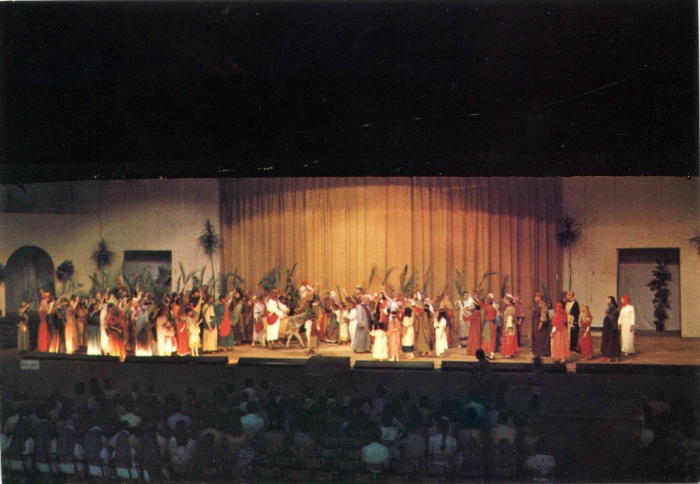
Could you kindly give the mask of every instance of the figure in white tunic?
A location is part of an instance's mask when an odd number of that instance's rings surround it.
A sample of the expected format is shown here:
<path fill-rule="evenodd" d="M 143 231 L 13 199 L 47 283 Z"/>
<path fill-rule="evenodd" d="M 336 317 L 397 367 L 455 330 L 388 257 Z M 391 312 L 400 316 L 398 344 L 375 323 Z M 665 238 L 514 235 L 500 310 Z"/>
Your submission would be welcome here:
<path fill-rule="evenodd" d="M 620 332 L 621 340 L 621 351 L 623 355 L 630 355 L 634 354 L 634 340 L 635 314 L 634 307 L 631 305 L 629 295 L 625 294 L 621 298 L 621 307 L 618 320 L 618 328 Z"/>

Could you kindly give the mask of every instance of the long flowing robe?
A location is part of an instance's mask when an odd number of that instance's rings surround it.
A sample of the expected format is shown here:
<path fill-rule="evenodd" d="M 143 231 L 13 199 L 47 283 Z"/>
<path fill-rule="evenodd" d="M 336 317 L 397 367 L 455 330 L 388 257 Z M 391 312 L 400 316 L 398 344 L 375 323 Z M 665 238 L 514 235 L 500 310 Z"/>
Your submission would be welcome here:
<path fill-rule="evenodd" d="M 175 332 L 168 320 L 168 316 L 167 312 L 161 312 L 156 318 L 156 330 L 157 348 L 158 356 L 170 356 L 175 349 L 176 345 L 174 340 L 175 336 Z"/>
<path fill-rule="evenodd" d="M 548 313 L 546 305 L 544 303 L 540 303 L 534 308 L 532 319 L 532 353 L 536 356 L 543 357 L 547 357 L 551 355 L 550 330 L 550 324 L 548 318 Z M 539 328 L 540 322 L 542 325 L 541 329 Z"/>
<path fill-rule="evenodd" d="M 86 326 L 87 318 L 87 313 L 88 313 L 86 305 L 83 303 L 79 303 L 76 307 L 74 314 L 75 319 L 78 330 L 78 347 L 83 347 L 87 346 L 87 330 Z"/>
<path fill-rule="evenodd" d="M 401 353 L 401 332 L 402 324 L 400 319 L 400 315 L 392 315 L 392 316 L 389 322 L 388 331 L 388 352 L 389 358 L 399 358 Z"/>
<path fill-rule="evenodd" d="M 203 330 L 202 347 L 202 352 L 215 352 L 218 348 L 218 328 L 213 305 L 207 304 L 202 309 L 202 316 L 203 322 L 202 326 Z"/>
<path fill-rule="evenodd" d="M 323 313 L 323 318 L 322 327 L 324 331 L 324 341 L 332 343 L 337 343 L 339 339 L 339 333 L 338 322 L 333 311 L 333 303 L 330 297 L 328 298 L 324 298 L 324 307 L 326 308 Z"/>
<path fill-rule="evenodd" d="M 447 331 L 449 330 L 447 321 L 445 317 L 441 317 L 434 322 L 434 327 L 436 331 L 435 353 L 438 357 L 442 357 L 448 347 L 448 342 Z"/>
<path fill-rule="evenodd" d="M 552 330 L 555 330 L 551 337 L 551 357 L 557 360 L 568 358 L 570 355 L 570 351 L 569 347 L 570 343 L 569 335 L 567 329 L 567 315 L 561 302 L 557 302 L 555 305 L 555 313 L 552 319 Z"/>
<path fill-rule="evenodd" d="M 619 312 L 618 308 L 613 304 L 609 304 L 603 323 L 601 350 L 602 357 L 607 358 L 619 358 L 621 355 L 620 334 L 617 323 Z"/>
<path fill-rule="evenodd" d="M 89 315 L 87 321 L 87 355 L 102 355 L 101 344 L 101 336 L 100 317 L 101 311 L 97 310 Z"/>
<path fill-rule="evenodd" d="M 244 314 L 246 302 L 245 300 L 234 296 L 229 305 L 228 306 L 228 311 L 232 334 L 235 341 L 245 341 L 245 327 Z M 219 326 L 220 337 L 222 329 Z"/>
<path fill-rule="evenodd" d="M 403 333 L 401 340 L 401 350 L 406 353 L 411 353 L 414 351 L 415 333 L 414 325 L 413 316 L 404 316 L 403 318 L 402 325 L 404 329 Z"/>
<path fill-rule="evenodd" d="M 110 349 L 109 355 L 114 356 L 118 356 L 120 361 L 124 361 L 126 354 L 126 350 L 124 338 L 128 330 L 127 325 L 128 323 L 123 311 L 115 306 L 108 311 L 105 322 L 108 336 L 110 343 L 109 345 Z"/>
<path fill-rule="evenodd" d="M 17 341 L 17 347 L 19 352 L 28 351 L 31 349 L 30 344 L 28 326 L 29 319 L 27 314 L 28 306 L 20 310 L 20 319 L 18 324 Z"/>
<path fill-rule="evenodd" d="M 477 301 L 483 312 L 483 317 L 484 323 L 482 326 L 482 348 L 487 355 L 495 352 L 496 348 L 497 334 L 496 319 L 498 314 L 496 308 L 493 307 L 492 303 L 481 302 L 477 297 Z"/>
<path fill-rule="evenodd" d="M 352 349 L 358 352 L 366 352 L 370 351 L 371 344 L 370 341 L 370 331 L 371 315 L 369 309 L 363 305 L 358 305 L 356 308 L 357 327 L 352 342 Z"/>
<path fill-rule="evenodd" d="M 337 320 L 339 321 L 339 341 L 342 343 L 346 343 L 350 341 L 349 330 L 349 316 L 347 310 L 340 309 L 335 312 Z"/>
<path fill-rule="evenodd" d="M 502 339 L 501 352 L 504 357 L 511 357 L 519 351 L 517 340 L 517 334 L 515 314 L 515 307 L 511 305 L 507 307 L 504 313 L 504 326 L 502 334 Z"/>
<path fill-rule="evenodd" d="M 40 322 L 38 332 L 37 351 L 42 352 L 47 352 L 49 348 L 49 332 L 47 320 L 48 304 L 48 300 L 45 298 L 40 302 L 39 313 Z"/>
<path fill-rule="evenodd" d="M 66 310 L 65 339 L 66 354 L 71 354 L 79 348 L 80 340 L 77 323 L 74 316 L 75 308 L 70 306 Z"/>
<path fill-rule="evenodd" d="M 254 304 L 251 299 L 245 298 L 243 305 L 241 315 L 237 324 L 235 320 L 232 320 L 232 324 L 242 327 L 242 337 L 241 341 L 246 342 L 250 342 L 253 340 L 254 330 L 254 319 L 253 314 Z"/>
<path fill-rule="evenodd" d="M 372 355 L 374 359 L 378 359 L 382 360 L 388 358 L 388 349 L 387 336 L 385 331 L 380 329 L 375 329 L 370 332 L 370 336 L 374 336 L 374 343 L 372 349 Z"/>
<path fill-rule="evenodd" d="M 243 306 L 243 301 L 241 300 L 236 305 L 233 312 L 233 318 L 231 318 L 231 312 L 228 304 L 216 304 L 214 309 L 218 327 L 218 346 L 227 349 L 235 347 L 235 339 L 234 330 L 232 326 L 232 321 L 239 321 L 240 319 Z"/>
<path fill-rule="evenodd" d="M 270 341 L 276 341 L 279 337 L 280 323 L 285 314 L 283 309 L 285 306 L 277 300 L 273 298 L 269 298 L 266 307 L 268 313 L 267 340 Z"/>
<path fill-rule="evenodd" d="M 135 328 L 136 338 L 134 350 L 136 356 L 152 356 L 152 332 L 149 319 L 149 312 L 144 308 L 136 311 L 136 324 Z"/>
<path fill-rule="evenodd" d="M 467 317 L 469 326 L 469 334 L 467 342 L 467 355 L 474 356 L 481 347 L 482 329 L 482 322 L 481 311 L 473 311 L 471 315 Z"/>
<path fill-rule="evenodd" d="M 188 316 L 186 319 L 186 324 L 189 338 L 188 343 L 189 343 L 189 347 L 193 349 L 201 347 L 200 332 L 200 322 L 198 322 L 193 318 Z"/>
<path fill-rule="evenodd" d="M 626 304 L 621 307 L 619 313 L 618 324 L 621 340 L 621 350 L 623 353 L 632 354 L 635 352 L 634 343 L 634 332 L 630 330 L 633 329 L 635 325 L 635 314 L 634 307 L 630 304 Z"/>
<path fill-rule="evenodd" d="M 108 309 L 107 304 L 105 304 L 100 313 L 100 330 L 101 328 L 100 337 L 100 343 L 101 349 L 103 354 L 109 354 L 110 351 L 109 342 L 110 341 L 106 331 L 106 318 Z"/>
<path fill-rule="evenodd" d="M 591 332 L 590 333 L 591 325 L 591 318 L 583 313 L 580 318 L 580 329 L 581 333 L 580 340 L 580 351 L 582 356 L 587 357 L 591 357 L 593 354 L 593 348 Z"/>
<path fill-rule="evenodd" d="M 349 322 L 348 325 L 348 329 L 349 337 L 351 342 L 353 341 L 356 333 L 357 325 L 357 311 L 356 307 L 352 307 L 348 313 Z"/>
<path fill-rule="evenodd" d="M 182 311 L 182 308 L 179 304 L 175 303 L 171 307 L 171 311 L 174 325 L 176 329 L 176 351 L 179 356 L 184 356 L 189 354 L 189 338 L 185 316 Z"/>
<path fill-rule="evenodd" d="M 64 316 L 64 312 L 57 308 L 49 316 L 49 329 L 50 337 L 49 352 L 54 353 L 65 353 L 64 331 L 65 325 Z"/>
<path fill-rule="evenodd" d="M 416 350 L 420 353 L 430 353 L 431 349 L 431 337 L 433 329 L 433 325 L 430 319 L 430 314 L 426 312 L 423 308 L 416 308 L 414 315 L 414 324 L 417 328 L 417 335 Z"/>

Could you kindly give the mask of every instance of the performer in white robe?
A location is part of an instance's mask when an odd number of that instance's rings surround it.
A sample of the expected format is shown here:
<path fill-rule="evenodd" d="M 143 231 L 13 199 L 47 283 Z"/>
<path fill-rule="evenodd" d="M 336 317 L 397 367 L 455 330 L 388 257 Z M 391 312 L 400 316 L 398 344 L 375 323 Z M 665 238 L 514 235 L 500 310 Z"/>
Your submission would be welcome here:
<path fill-rule="evenodd" d="M 463 291 L 461 297 L 462 298 L 455 303 L 455 311 L 456 309 L 459 325 L 459 334 L 460 344 L 462 347 L 466 347 L 466 341 L 468 337 L 471 320 L 469 318 L 474 310 L 475 304 L 474 300 L 467 291 Z"/>
<path fill-rule="evenodd" d="M 348 314 L 347 316 L 349 320 L 348 326 L 348 330 L 350 341 L 352 342 L 354 338 L 357 325 L 357 310 L 355 304 L 352 302 L 350 302 Z"/>
<path fill-rule="evenodd" d="M 437 357 L 443 357 L 445 352 L 448 347 L 447 333 L 446 331 L 447 325 L 446 314 L 444 310 L 440 310 L 438 317 L 434 324 L 436 338 L 435 347 L 435 352 Z"/>
<path fill-rule="evenodd" d="M 218 328 L 216 323 L 214 307 L 214 300 L 213 296 L 210 296 L 202 308 L 202 318 L 203 322 L 202 327 L 203 334 L 202 343 L 202 353 L 215 352 L 218 350 Z"/>
<path fill-rule="evenodd" d="M 104 303 L 102 308 L 100 312 L 100 347 L 104 355 L 109 354 L 111 345 L 106 330 L 106 322 L 107 308 L 108 304 Z"/>
<path fill-rule="evenodd" d="M 267 303 L 268 320 L 267 335 L 267 339 L 270 344 L 279 339 L 279 332 L 281 320 L 289 311 L 287 307 L 278 300 L 279 290 L 273 289 Z"/>
<path fill-rule="evenodd" d="M 635 312 L 632 304 L 631 306 L 629 295 L 625 294 L 621 296 L 621 307 L 618 320 L 618 328 L 620 332 L 621 340 L 621 351 L 624 356 L 631 355 L 635 353 L 634 344 Z"/>

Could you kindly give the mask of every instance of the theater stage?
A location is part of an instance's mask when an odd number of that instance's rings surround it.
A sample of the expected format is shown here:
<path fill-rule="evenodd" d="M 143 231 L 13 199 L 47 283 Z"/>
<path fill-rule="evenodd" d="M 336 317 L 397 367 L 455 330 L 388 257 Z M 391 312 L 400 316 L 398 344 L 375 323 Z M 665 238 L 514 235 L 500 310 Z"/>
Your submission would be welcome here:
<path fill-rule="evenodd" d="M 582 371 L 583 367 L 591 365 L 604 365 L 608 366 L 623 365 L 700 365 L 700 338 L 681 338 L 679 332 L 637 332 L 635 339 L 635 355 L 627 357 L 622 357 L 618 363 L 602 362 L 600 351 L 600 331 L 593 331 L 594 356 L 592 360 L 586 362 L 579 353 L 572 352 L 565 365 L 569 372 Z M 309 358 L 306 348 L 302 348 L 295 339 L 289 347 L 263 348 L 259 346 L 240 345 L 231 351 L 220 351 L 203 355 L 198 358 L 172 356 L 168 358 L 155 358 L 159 362 L 174 360 L 199 361 L 203 363 L 227 363 L 221 358 L 226 358 L 229 365 L 237 365 L 242 358 L 245 364 L 251 363 L 247 359 L 271 359 L 280 360 L 278 364 L 300 364 Z M 431 363 L 434 369 L 439 370 L 444 362 L 476 362 L 476 357 L 467 355 L 465 348 L 449 348 L 443 358 L 433 357 L 416 357 L 412 360 L 401 360 L 401 366 L 406 368 L 410 365 L 423 366 L 427 363 Z M 358 362 L 375 362 L 371 353 L 355 353 L 349 345 L 322 343 L 317 355 L 333 357 L 349 357 L 351 368 Z M 522 336 L 523 345 L 517 357 L 506 359 L 497 353 L 495 359 L 490 361 L 496 370 L 502 365 L 520 365 L 532 363 L 530 337 Z M 93 358 L 83 354 L 69 355 L 50 355 L 31 352 L 24 355 L 24 359 L 31 359 L 38 356 L 42 359 L 63 359 L 89 362 Z M 22 356 L 15 348 L 0 350 L 0 360 L 19 360 Z M 118 362 L 117 358 L 107 357 L 96 357 L 101 361 Z M 547 366 L 555 364 L 552 358 L 543 358 L 543 363 Z M 149 358 L 138 358 L 139 362 L 147 362 Z M 382 367 L 390 367 L 392 362 L 385 362 Z M 127 362 L 134 361 L 134 357 L 128 357 Z"/>

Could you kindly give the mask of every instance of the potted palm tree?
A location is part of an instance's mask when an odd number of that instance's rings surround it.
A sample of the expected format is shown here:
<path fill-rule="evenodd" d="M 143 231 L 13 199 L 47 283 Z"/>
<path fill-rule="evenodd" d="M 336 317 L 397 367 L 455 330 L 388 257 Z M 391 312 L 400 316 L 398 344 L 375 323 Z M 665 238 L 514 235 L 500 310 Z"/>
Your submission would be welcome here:
<path fill-rule="evenodd" d="M 102 276 L 102 286 L 105 282 L 105 275 L 104 268 L 111 266 L 114 257 L 114 253 L 109 248 L 108 244 L 103 237 L 101 238 L 91 256 L 91 258 L 96 264 L 98 271 Z"/>
<path fill-rule="evenodd" d="M 664 331 L 665 322 L 669 317 L 667 311 L 671 307 L 669 301 L 671 291 L 668 287 L 668 282 L 672 280 L 672 275 L 668 268 L 668 262 L 664 260 L 657 260 L 657 264 L 655 268 L 652 272 L 653 278 L 647 285 L 654 294 L 652 302 L 654 305 L 654 322 L 657 331 Z"/>
<path fill-rule="evenodd" d="M 562 229 L 555 236 L 560 247 L 568 252 L 569 281 L 568 290 L 570 291 L 572 287 L 572 250 L 579 242 L 582 236 L 582 232 L 580 228 L 580 224 L 571 216 L 568 215 L 564 217 L 562 224 Z"/>
<path fill-rule="evenodd" d="M 71 260 L 65 260 L 57 267 L 56 272 L 56 278 L 62 285 L 62 295 L 66 294 L 68 285 L 72 280 L 74 273 L 74 266 Z"/>
<path fill-rule="evenodd" d="M 212 279 L 213 285 L 211 294 L 216 294 L 216 274 L 214 268 L 214 264 L 213 260 L 215 255 L 217 255 L 223 244 L 221 236 L 217 233 L 215 228 L 208 218 L 204 223 L 204 231 L 197 239 L 197 243 L 210 261 L 212 270 Z"/>

